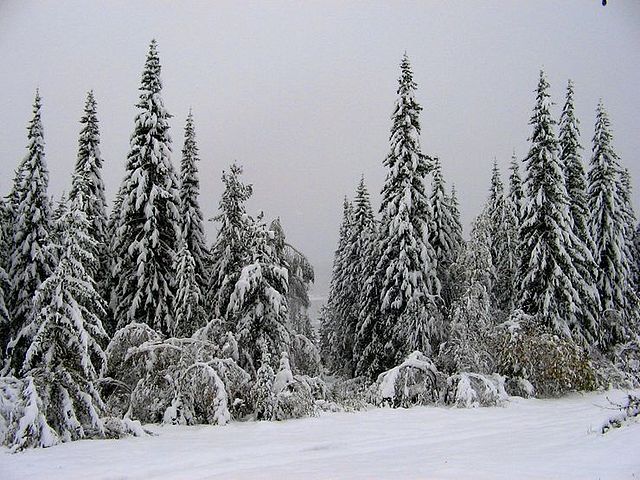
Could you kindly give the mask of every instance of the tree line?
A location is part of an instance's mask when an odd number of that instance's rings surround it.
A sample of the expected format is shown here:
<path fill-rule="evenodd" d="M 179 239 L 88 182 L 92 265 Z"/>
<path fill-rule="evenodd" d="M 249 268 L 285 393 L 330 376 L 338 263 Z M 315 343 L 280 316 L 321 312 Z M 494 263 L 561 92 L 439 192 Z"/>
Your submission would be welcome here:
<path fill-rule="evenodd" d="M 456 189 L 447 190 L 439 158 L 425 154 L 420 148 L 420 107 L 415 98 L 416 86 L 408 57 L 403 57 L 390 138 L 390 150 L 383 164 L 387 169 L 378 217 L 374 216 L 363 177 L 352 201 L 345 199 L 328 300 L 322 312 L 321 344 L 324 363 L 333 372 L 350 377 L 364 376 L 372 378 L 398 364 L 410 353 L 417 350 L 435 359 L 441 368 L 452 373 L 467 370 L 489 373 L 499 371 L 504 345 L 498 341 L 499 329 L 525 315 L 542 330 L 592 357 L 615 359 L 620 346 L 638 339 L 639 233 L 632 205 L 630 176 L 613 149 L 610 121 L 602 101 L 598 104 L 588 172 L 584 167 L 578 120 L 575 115 L 573 82 L 569 81 L 559 122 L 552 118 L 548 79 L 541 70 L 530 125 L 532 129 L 528 154 L 520 161 L 513 152 L 507 191 L 494 160 L 488 198 L 479 216 L 474 220 L 468 241 L 463 239 Z M 492 359 L 479 366 L 479 358 Z M 494 340 L 481 342 L 483 336 Z"/>

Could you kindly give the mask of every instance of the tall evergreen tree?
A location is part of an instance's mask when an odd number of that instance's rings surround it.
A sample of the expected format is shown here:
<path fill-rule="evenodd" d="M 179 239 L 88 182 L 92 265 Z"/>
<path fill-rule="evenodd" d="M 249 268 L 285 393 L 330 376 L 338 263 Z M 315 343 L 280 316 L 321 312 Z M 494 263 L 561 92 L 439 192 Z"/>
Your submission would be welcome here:
<path fill-rule="evenodd" d="M 496 307 L 503 315 L 507 315 L 514 307 L 514 302 L 517 295 L 516 279 L 518 264 L 518 222 L 517 207 L 512 202 L 511 196 L 504 194 L 504 188 L 496 161 L 494 161 L 493 167 L 489 200 L 487 204 L 487 214 L 489 225 L 491 258 L 495 276 L 492 289 L 487 291 Z"/>
<path fill-rule="evenodd" d="M 363 284 L 360 299 L 360 309 L 354 345 L 355 376 L 364 376 L 375 379 L 378 374 L 385 369 L 387 360 L 384 355 L 386 344 L 389 340 L 389 334 L 386 330 L 386 325 L 382 320 L 380 294 L 384 277 L 382 272 L 376 268 L 380 257 L 380 231 L 383 227 L 376 222 L 371 239 L 367 244 L 363 264 L 363 271 L 362 275 L 365 280 Z"/>
<path fill-rule="evenodd" d="M 573 231 L 578 238 L 584 239 L 591 249 L 587 222 L 588 218 L 586 191 L 586 181 L 584 167 L 579 153 L 582 148 L 579 142 L 579 122 L 575 115 L 573 95 L 573 83 L 570 79 L 567 86 L 566 101 L 560 118 L 559 141 L 559 160 L 564 169 L 566 189 L 568 194 Z"/>
<path fill-rule="evenodd" d="M 71 204 L 78 203 L 77 197 L 82 194 L 86 200 L 79 203 L 87 210 L 83 211 L 89 223 L 88 235 L 94 240 L 95 248 L 93 254 L 96 259 L 95 270 L 88 272 L 96 283 L 100 292 L 106 295 L 109 264 L 107 228 L 108 220 L 103 178 L 102 177 L 103 160 L 100 150 L 100 137 L 96 103 L 93 91 L 89 91 L 87 97 L 84 109 L 84 113 L 80 121 L 82 126 L 78 142 L 78 152 L 72 184 L 69 194 L 69 200 Z"/>
<path fill-rule="evenodd" d="M 638 284 L 640 277 L 640 269 L 637 261 L 640 253 L 637 249 L 635 241 L 636 217 L 632 201 L 632 192 L 631 177 L 627 168 L 622 168 L 619 173 L 617 190 L 621 203 L 621 210 L 623 218 L 624 232 L 627 254 L 627 260 L 630 278 L 629 276 L 632 287 Z M 630 293 L 626 294 L 629 298 Z"/>
<path fill-rule="evenodd" d="M 182 237 L 195 262 L 195 268 L 196 280 L 200 289 L 204 292 L 207 276 L 207 270 L 210 263 L 209 253 L 206 244 L 203 222 L 203 217 L 198 200 L 200 184 L 199 184 L 197 162 L 199 162 L 199 157 L 192 112 L 190 111 L 186 121 L 184 145 L 182 152 L 182 157 L 180 175 L 180 199 L 181 203 L 180 216 L 182 224 Z"/>
<path fill-rule="evenodd" d="M 518 220 L 518 228 L 524 211 L 525 197 L 523 189 L 522 180 L 519 171 L 518 161 L 514 151 L 512 156 L 510 165 L 509 190 L 509 195 L 510 203 L 516 208 L 516 216 Z"/>
<path fill-rule="evenodd" d="M 527 171 L 526 185 L 528 199 L 520 232 L 520 244 L 521 252 L 518 273 L 518 284 L 520 288 L 520 305 L 526 313 L 539 315 L 541 320 L 557 331 L 588 342 L 598 335 L 597 318 L 597 294 L 585 278 L 581 269 L 591 261 L 591 256 L 584 243 L 572 233 L 569 206 L 561 165 L 557 155 L 557 143 L 554 133 L 554 122 L 550 113 L 549 84 L 541 70 L 537 91 L 536 103 L 530 123 L 533 127 L 530 150 L 525 160 Z"/>
<path fill-rule="evenodd" d="M 491 184 L 487 206 L 487 212 L 489 219 L 491 242 L 491 253 L 493 265 L 496 265 L 504 247 L 502 243 L 502 239 L 505 210 L 505 202 L 504 187 L 501 178 L 500 172 L 496 160 L 494 159 L 492 170 Z"/>
<path fill-rule="evenodd" d="M 243 169 L 235 163 L 230 166 L 229 172 L 223 172 L 222 179 L 225 186 L 219 205 L 219 214 L 213 219 L 219 223 L 219 227 L 216 239 L 212 248 L 212 256 L 213 260 L 211 278 L 208 288 L 207 301 L 208 309 L 214 313 L 218 318 L 225 318 L 230 298 L 245 261 L 249 254 L 248 250 L 251 233 L 251 222 L 246 210 L 245 204 L 252 194 L 252 186 L 243 184 L 240 178 Z M 229 325 L 230 332 L 234 330 L 234 325 Z"/>
<path fill-rule="evenodd" d="M 365 275 L 368 248 L 368 243 L 372 241 L 374 232 L 374 218 L 364 177 L 362 177 L 356 191 L 354 199 L 350 222 L 347 229 L 347 238 L 345 244 L 345 254 L 343 260 L 341 286 L 342 290 L 336 305 L 336 313 L 340 322 L 337 341 L 341 344 L 342 357 L 341 364 L 345 373 L 353 377 L 355 371 L 354 352 L 354 346 L 361 304 L 361 288 L 366 280 Z"/>
<path fill-rule="evenodd" d="M 624 337 L 625 323 L 620 317 L 625 318 L 629 292 L 628 285 L 630 275 L 628 246 L 625 236 L 625 220 L 623 212 L 623 201 L 620 195 L 618 158 L 612 147 L 612 137 L 609 118 L 601 101 L 597 108 L 595 131 L 593 139 L 593 150 L 588 177 L 588 208 L 590 213 L 589 226 L 594 245 L 594 256 L 598 266 L 597 277 L 597 286 L 603 311 L 606 315 L 613 313 L 619 317 L 605 324 L 602 341 L 603 347 L 607 348 Z"/>
<path fill-rule="evenodd" d="M 397 100 L 392 118 L 393 123 L 390 136 L 391 150 L 384 162 L 388 172 L 382 191 L 381 220 L 379 235 L 379 257 L 376 268 L 377 274 L 381 280 L 379 294 L 381 316 L 375 320 L 378 339 L 384 343 L 383 350 L 371 353 L 378 358 L 377 368 L 388 368 L 395 360 L 396 347 L 392 339 L 400 337 L 396 331 L 396 323 L 411 301 L 418 304 L 413 308 L 423 312 L 427 306 L 432 307 L 440 290 L 440 283 L 436 275 L 437 261 L 435 252 L 429 241 L 430 235 L 431 214 L 429 201 L 425 192 L 425 178 L 428 172 L 427 158 L 421 153 L 419 144 L 420 126 L 418 117 L 422 107 L 415 100 L 414 92 L 416 88 L 409 60 L 406 55 L 402 59 Z M 427 328 L 432 329 L 434 322 L 432 316 L 426 316 L 421 320 L 432 324 Z M 435 332 L 431 332 L 430 339 L 435 340 Z M 362 323 L 371 323 L 371 319 Z"/>
<path fill-rule="evenodd" d="M 186 240 L 182 240 L 181 244 L 176 257 L 176 288 L 175 311 L 175 323 L 170 333 L 175 336 L 186 337 L 190 337 L 199 328 L 203 326 L 206 320 L 203 305 L 203 295 L 198 281 L 196 262 L 187 244 Z"/>
<path fill-rule="evenodd" d="M 307 311 L 311 305 L 309 295 L 309 288 L 315 277 L 314 269 L 305 255 L 286 241 L 286 235 L 278 217 L 270 224 L 269 229 L 273 234 L 273 242 L 280 264 L 285 265 L 287 269 L 289 287 L 286 295 L 289 311 L 290 331 L 303 335 L 312 340 L 316 336 Z"/>
<path fill-rule="evenodd" d="M 49 176 L 45 160 L 43 131 L 41 119 L 41 96 L 36 92 L 32 118 L 28 128 L 28 152 L 20 167 L 20 173 L 15 176 L 18 184 L 13 187 L 14 199 L 12 252 L 8 273 L 11 284 L 10 295 L 10 312 L 12 321 L 10 331 L 12 339 L 8 347 L 11 352 L 11 366 L 14 372 L 20 371 L 26 349 L 30 342 L 30 338 L 23 338 L 19 343 L 17 335 L 25 326 L 33 322 L 35 313 L 33 300 L 38 287 L 51 273 L 54 262 L 53 253 L 48 247 L 52 227 L 50 202 L 47 192 Z"/>
<path fill-rule="evenodd" d="M 288 283 L 286 266 L 281 265 L 270 241 L 271 233 L 259 218 L 251 221 L 249 252 L 229 300 L 227 317 L 233 319 L 236 326 L 235 330 L 243 366 L 253 372 L 257 371 L 263 358 L 270 358 L 272 362 L 277 362 L 279 357 L 278 353 L 288 352 L 290 347 L 290 333 L 288 329 L 288 312 L 286 298 Z"/>
<path fill-rule="evenodd" d="M 84 212 L 87 207 L 82 204 L 91 200 L 79 191 L 61 220 L 66 234 L 62 243 L 60 260 L 53 272 L 38 288 L 35 300 L 37 312 L 30 323 L 25 325 L 19 334 L 19 338 L 33 338 L 26 352 L 22 371 L 24 375 L 33 378 L 43 405 L 46 420 L 62 441 L 106 435 L 100 415 L 105 409 L 94 382 L 102 373 L 106 364 L 106 357 L 101 346 L 106 344 L 107 337 L 97 312 L 104 313 L 104 302 L 95 289 L 95 284 L 90 273 L 97 261 L 93 254 L 95 242 L 89 233 L 92 223 L 87 218 Z"/>
<path fill-rule="evenodd" d="M 170 159 L 171 143 L 168 120 L 170 116 L 164 106 L 161 96 L 162 85 L 160 77 L 161 70 L 155 39 L 150 46 L 142 77 L 140 100 L 127 161 L 125 178 L 120 192 L 122 201 L 116 232 L 115 254 L 117 261 L 113 271 L 117 279 L 115 315 L 119 327 L 135 322 L 144 323 L 166 334 L 172 329 L 175 273 L 173 268 L 180 235 L 178 180 Z"/>
<path fill-rule="evenodd" d="M 459 204 L 455 187 L 455 185 L 452 185 L 449 201 L 451 206 L 451 213 L 453 224 L 452 237 L 454 245 L 454 258 L 457 259 L 461 252 L 464 246 L 463 229 L 461 219 Z"/>
<path fill-rule="evenodd" d="M 453 288 L 451 272 L 451 266 L 456 259 L 457 240 L 455 236 L 455 222 L 450 202 L 445 193 L 445 183 L 439 158 L 434 156 L 432 163 L 432 171 L 433 179 L 430 203 L 432 213 L 431 217 L 432 221 L 429 233 L 429 241 L 434 251 L 437 264 L 437 275 L 442 285 L 441 293 L 447 310 L 451 306 L 453 299 Z"/>
<path fill-rule="evenodd" d="M 340 316 L 340 311 L 344 309 L 347 296 L 345 281 L 346 281 L 349 267 L 347 260 L 353 220 L 353 206 L 345 196 L 343 203 L 343 213 L 339 233 L 338 245 L 334 253 L 332 273 L 327 304 L 323 314 L 322 330 L 321 335 L 325 340 L 322 351 L 326 363 L 330 370 L 344 373 L 344 363 L 346 355 L 344 349 L 345 342 L 342 337 L 344 325 Z"/>
<path fill-rule="evenodd" d="M 2 370 L 5 357 L 5 351 L 9 337 L 10 331 L 10 319 L 7 307 L 7 302 L 9 290 L 9 286 L 8 277 L 5 270 L 4 265 L 0 265 L 0 370 Z M 4 245 L 4 229 L 0 228 L 0 245 Z"/>

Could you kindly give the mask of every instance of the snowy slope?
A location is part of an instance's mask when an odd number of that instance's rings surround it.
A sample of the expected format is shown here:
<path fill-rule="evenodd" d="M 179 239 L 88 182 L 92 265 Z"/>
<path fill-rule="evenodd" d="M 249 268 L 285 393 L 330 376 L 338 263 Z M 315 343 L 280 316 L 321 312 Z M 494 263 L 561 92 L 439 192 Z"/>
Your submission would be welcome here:
<path fill-rule="evenodd" d="M 381 409 L 358 413 L 325 414 L 321 417 L 282 422 L 234 423 L 224 427 L 151 427 L 159 436 L 109 441 L 84 441 L 12 455 L 0 450 L 0 478 L 5 479 L 194 479 L 511 479 L 627 479 L 640 477 L 640 422 L 604 435 L 595 432 L 612 413 L 607 398 L 621 401 L 625 393 L 616 391 L 572 396 L 558 400 L 514 399 L 504 408 L 458 409 L 439 408 Z"/>

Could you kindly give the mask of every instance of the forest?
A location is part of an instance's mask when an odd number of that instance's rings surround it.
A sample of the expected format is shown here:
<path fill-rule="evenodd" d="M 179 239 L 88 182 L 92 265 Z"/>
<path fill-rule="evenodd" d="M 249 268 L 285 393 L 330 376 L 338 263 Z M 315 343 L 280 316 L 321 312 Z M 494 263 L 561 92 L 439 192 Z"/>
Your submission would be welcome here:
<path fill-rule="evenodd" d="M 586 153 L 574 107 L 574 85 L 569 79 L 560 118 L 552 118 L 548 78 L 540 71 L 530 120 L 529 151 L 523 159 L 513 155 L 506 183 L 494 162 L 487 198 L 469 233 L 464 236 L 455 188 L 446 184 L 440 159 L 421 150 L 420 113 L 412 67 L 406 53 L 402 59 L 386 157 L 381 153 L 386 174 L 379 211 L 373 212 L 364 176 L 352 197 L 345 197 L 328 298 L 316 327 L 309 314 L 309 288 L 314 279 L 313 265 L 288 239 L 280 221 L 246 209 L 254 187 L 243 181 L 241 165 L 233 162 L 221 176 L 224 188 L 214 220 L 218 231 L 211 243 L 205 237 L 204 218 L 199 202 L 199 153 L 194 115 L 187 116 L 179 172 L 173 165 L 168 113 L 163 104 L 160 57 L 154 39 L 146 56 L 124 177 L 110 209 L 105 196 L 97 103 L 91 90 L 87 95 L 78 142 L 77 159 L 68 194 L 55 202 L 49 195 L 41 96 L 36 92 L 27 138 L 27 153 L 15 170 L 12 187 L 0 205 L 0 442 L 13 452 L 82 439 L 148 435 L 145 424 L 224 425 L 232 421 L 274 421 L 382 406 L 442 405 L 463 408 L 500 405 L 511 396 L 548 398 L 579 391 L 640 386 L 640 230 L 633 210 L 631 177 L 613 148 L 612 127 L 603 102 L 597 104 L 590 152 Z M 628 417 L 640 414 L 639 399 L 631 394 L 623 411 Z M 624 424 L 624 414 L 603 427 L 603 431 Z"/>

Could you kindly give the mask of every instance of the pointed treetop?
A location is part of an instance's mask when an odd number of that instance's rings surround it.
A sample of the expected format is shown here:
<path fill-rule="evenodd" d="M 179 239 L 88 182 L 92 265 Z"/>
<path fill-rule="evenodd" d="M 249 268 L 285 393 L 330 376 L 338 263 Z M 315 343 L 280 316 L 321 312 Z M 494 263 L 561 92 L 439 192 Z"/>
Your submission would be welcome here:
<path fill-rule="evenodd" d="M 161 68 L 157 48 L 157 43 L 154 38 L 150 44 L 142 76 L 142 80 L 140 90 L 144 92 L 155 93 L 159 93 L 162 88 L 162 83 L 160 78 Z"/>

